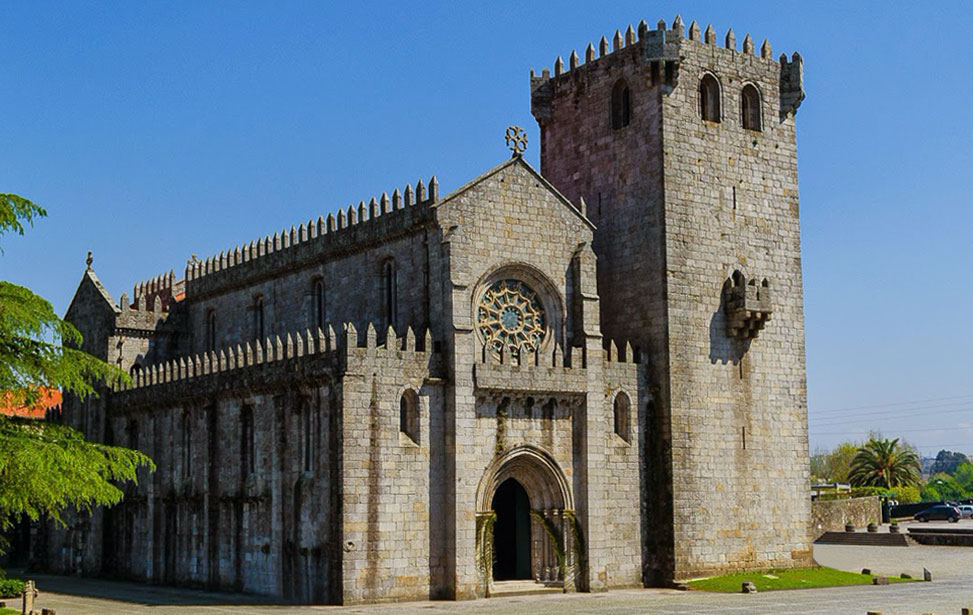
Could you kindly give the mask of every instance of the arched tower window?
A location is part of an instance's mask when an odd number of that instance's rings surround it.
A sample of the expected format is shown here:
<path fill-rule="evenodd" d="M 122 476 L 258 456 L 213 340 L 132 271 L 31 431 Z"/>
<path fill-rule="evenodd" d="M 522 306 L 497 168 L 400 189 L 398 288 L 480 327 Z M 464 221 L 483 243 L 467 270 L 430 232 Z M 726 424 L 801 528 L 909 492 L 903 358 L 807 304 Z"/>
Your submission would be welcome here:
<path fill-rule="evenodd" d="M 318 277 L 312 281 L 312 322 L 315 327 L 322 329 L 326 326 L 327 319 L 326 316 L 325 291 L 325 286 L 322 278 Z"/>
<path fill-rule="evenodd" d="M 215 309 L 211 309 L 207 312 L 206 319 L 206 351 L 215 351 L 216 347 L 216 320 Z"/>
<path fill-rule="evenodd" d="M 615 130 L 625 127 L 630 123 L 631 115 L 631 109 L 630 90 L 627 84 L 624 80 L 619 80 L 613 87 L 611 98 L 611 118 L 612 128 Z"/>
<path fill-rule="evenodd" d="M 252 309 L 254 338 L 261 340 L 265 337 L 264 316 L 264 301 L 262 295 L 256 295 L 254 298 Z"/>
<path fill-rule="evenodd" d="M 699 108 L 702 119 L 708 121 L 717 122 L 721 122 L 720 93 L 720 87 L 718 82 L 712 74 L 705 74 L 701 80 L 699 86 Z"/>
<path fill-rule="evenodd" d="M 419 444 L 419 402 L 417 394 L 411 390 L 406 390 L 402 395 L 400 399 L 400 431 L 410 438 L 414 443 Z"/>
<path fill-rule="evenodd" d="M 761 121 L 760 95 L 756 87 L 751 84 L 746 84 L 741 92 L 741 124 L 743 128 L 758 131 L 762 130 Z"/>
<path fill-rule="evenodd" d="M 384 265 L 383 272 L 384 294 L 384 301 L 386 325 L 397 329 L 397 269 L 394 259 L 388 259 Z"/>
<path fill-rule="evenodd" d="M 615 398 L 613 410 L 614 418 L 614 433 L 629 443 L 630 432 L 629 428 L 630 424 L 630 400 L 626 393 L 620 391 Z"/>

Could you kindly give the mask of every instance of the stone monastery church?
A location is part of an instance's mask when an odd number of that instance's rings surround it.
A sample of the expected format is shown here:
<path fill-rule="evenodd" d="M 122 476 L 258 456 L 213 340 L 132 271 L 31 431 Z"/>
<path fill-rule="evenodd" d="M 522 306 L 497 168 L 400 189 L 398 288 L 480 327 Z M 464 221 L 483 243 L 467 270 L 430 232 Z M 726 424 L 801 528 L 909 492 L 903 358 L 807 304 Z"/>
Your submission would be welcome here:
<path fill-rule="evenodd" d="M 515 155 L 447 195 L 441 195 L 435 178 L 206 258 L 190 260 L 182 280 L 166 273 L 113 300 L 88 265 L 66 317 L 84 334 L 84 349 L 132 373 L 133 383 L 92 398 L 65 400 L 63 420 L 96 440 L 141 449 L 158 463 L 118 505 L 46 534 L 36 553 L 52 570 L 260 593 L 304 603 L 349 603 L 405 599 L 486 597 L 507 580 L 530 580 L 571 591 L 667 585 L 677 580 L 733 570 L 810 565 L 807 422 L 795 114 L 804 96 L 801 56 L 773 58 L 770 46 L 701 28 L 677 20 L 627 29 L 530 77 L 531 110 L 540 128 L 540 171 Z"/>

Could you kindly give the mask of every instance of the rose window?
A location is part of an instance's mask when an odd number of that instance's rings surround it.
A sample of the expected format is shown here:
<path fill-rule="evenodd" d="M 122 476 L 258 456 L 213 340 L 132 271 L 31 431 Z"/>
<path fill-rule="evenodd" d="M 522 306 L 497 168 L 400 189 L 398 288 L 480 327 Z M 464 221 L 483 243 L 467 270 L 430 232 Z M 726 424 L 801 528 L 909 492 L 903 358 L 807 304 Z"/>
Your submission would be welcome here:
<path fill-rule="evenodd" d="M 544 338 L 545 330 L 545 314 L 535 291 L 521 281 L 510 279 L 495 281 L 484 293 L 477 308 L 477 326 L 487 347 L 493 352 L 499 354 L 503 352 L 513 356 L 536 351 Z"/>

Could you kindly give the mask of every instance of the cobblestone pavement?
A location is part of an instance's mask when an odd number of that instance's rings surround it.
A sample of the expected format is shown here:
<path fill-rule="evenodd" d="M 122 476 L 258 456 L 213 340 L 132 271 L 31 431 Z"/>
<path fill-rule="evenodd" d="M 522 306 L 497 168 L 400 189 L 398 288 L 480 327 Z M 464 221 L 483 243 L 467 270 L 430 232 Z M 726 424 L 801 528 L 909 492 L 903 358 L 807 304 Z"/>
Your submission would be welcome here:
<path fill-rule="evenodd" d="M 864 614 L 869 610 L 881 610 L 884 615 L 959 614 L 962 607 L 973 608 L 973 548 L 911 546 L 906 548 L 816 545 L 815 557 L 820 564 L 850 570 L 868 567 L 879 573 L 897 574 L 905 572 L 921 578 L 923 566 L 933 571 L 934 581 L 884 586 L 867 586 L 730 595 L 653 589 L 618 590 L 599 594 L 550 594 L 506 597 L 464 602 L 422 602 L 342 607 L 314 606 L 279 606 L 252 596 L 168 588 L 127 583 L 40 575 L 35 576 L 41 593 L 37 607 L 56 608 L 59 615 L 131 614 L 144 615 L 234 614 L 239 615 L 277 614 L 296 615 L 324 613 L 366 615 L 453 613 L 463 615 L 527 613 L 534 615 L 603 614 L 660 614 L 683 615 L 712 613 L 768 615 L 799 614 L 814 615 Z M 48 591 L 56 586 L 62 593 Z"/>

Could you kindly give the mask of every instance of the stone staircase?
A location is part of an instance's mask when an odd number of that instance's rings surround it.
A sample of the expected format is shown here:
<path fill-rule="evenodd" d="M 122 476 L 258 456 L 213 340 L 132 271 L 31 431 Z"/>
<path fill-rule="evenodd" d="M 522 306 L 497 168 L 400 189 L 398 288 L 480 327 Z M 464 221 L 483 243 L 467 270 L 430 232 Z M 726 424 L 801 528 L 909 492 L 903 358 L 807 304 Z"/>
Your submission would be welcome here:
<path fill-rule="evenodd" d="M 814 544 L 828 544 L 862 546 L 906 547 L 910 545 L 907 536 L 902 533 L 878 532 L 860 532 L 828 531 L 816 540 Z"/>

